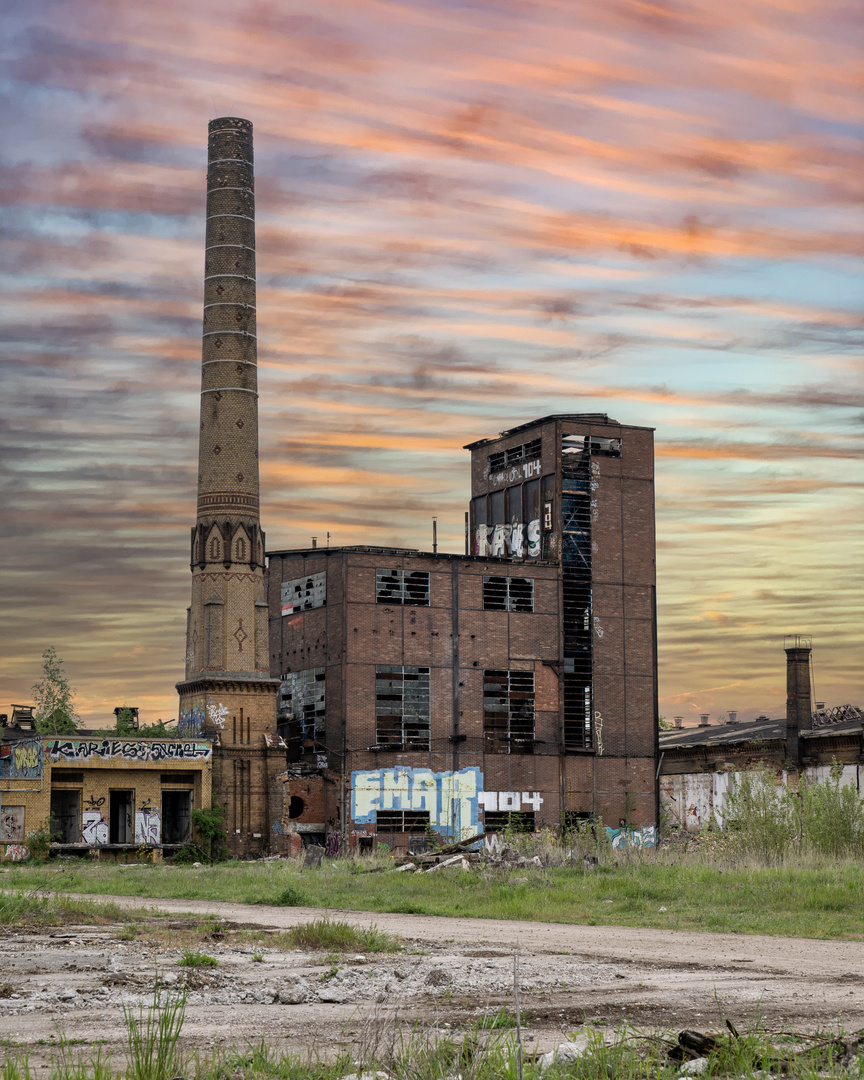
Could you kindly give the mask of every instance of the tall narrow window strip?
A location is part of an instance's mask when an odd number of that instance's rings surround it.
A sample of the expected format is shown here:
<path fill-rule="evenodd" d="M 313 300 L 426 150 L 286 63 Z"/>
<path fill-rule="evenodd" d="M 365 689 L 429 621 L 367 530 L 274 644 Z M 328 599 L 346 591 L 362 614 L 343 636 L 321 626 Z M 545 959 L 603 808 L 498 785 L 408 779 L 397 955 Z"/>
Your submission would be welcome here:
<path fill-rule="evenodd" d="M 535 688 L 533 671 L 515 671 L 495 669 L 486 669 L 484 673 L 483 695 L 485 752 L 500 754 L 533 754 L 535 733 Z"/>
<path fill-rule="evenodd" d="M 430 746 L 431 699 L 430 694 L 430 671 L 428 667 L 409 667 L 377 666 L 376 671 L 376 744 L 390 749 L 413 750 L 428 750 Z"/>
<path fill-rule="evenodd" d="M 389 569 L 377 568 L 376 573 L 376 599 L 379 604 L 429 606 L 430 586 L 430 576 L 428 571 L 411 570 L 398 568 Z"/>

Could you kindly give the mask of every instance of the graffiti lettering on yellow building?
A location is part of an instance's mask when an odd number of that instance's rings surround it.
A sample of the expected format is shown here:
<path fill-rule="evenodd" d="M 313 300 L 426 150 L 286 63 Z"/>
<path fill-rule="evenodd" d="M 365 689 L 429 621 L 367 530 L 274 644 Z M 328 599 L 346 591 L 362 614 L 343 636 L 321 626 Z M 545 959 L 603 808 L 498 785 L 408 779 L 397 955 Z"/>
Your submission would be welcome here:
<path fill-rule="evenodd" d="M 192 760 L 209 761 L 212 756 L 212 744 L 195 742 L 137 742 L 105 739 L 90 741 L 66 740 L 53 740 L 48 745 L 48 753 L 51 761 L 88 761 L 95 758 L 105 760 L 117 758 L 124 760 L 138 762 L 178 760 Z"/>

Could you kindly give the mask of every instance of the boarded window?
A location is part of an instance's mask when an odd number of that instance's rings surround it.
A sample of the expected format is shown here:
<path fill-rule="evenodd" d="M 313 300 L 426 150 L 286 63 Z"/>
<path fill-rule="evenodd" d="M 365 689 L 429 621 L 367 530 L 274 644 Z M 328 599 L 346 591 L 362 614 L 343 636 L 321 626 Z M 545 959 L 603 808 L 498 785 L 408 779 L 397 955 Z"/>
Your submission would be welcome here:
<path fill-rule="evenodd" d="M 485 811 L 484 816 L 484 828 L 486 832 L 499 832 L 503 831 L 520 832 L 535 832 L 535 811 Z"/>
<path fill-rule="evenodd" d="M 378 810 L 376 816 L 377 832 L 410 833 L 424 833 L 430 826 L 430 813 L 426 811 L 416 811 L 402 810 L 390 811 Z"/>
<path fill-rule="evenodd" d="M 281 588 L 281 611 L 283 616 L 297 612 L 326 606 L 326 572 L 322 572 L 304 577 L 283 582 Z"/>
<path fill-rule="evenodd" d="M 376 602 L 383 604 L 429 606 L 430 577 L 427 571 L 403 569 L 380 569 L 376 570 Z"/>
<path fill-rule="evenodd" d="M 295 672 L 290 672 L 283 677 L 280 695 L 279 725 L 294 725 L 295 735 L 305 742 L 312 741 L 323 741 L 325 730 L 325 667 L 319 667 Z"/>
<path fill-rule="evenodd" d="M 483 692 L 485 752 L 501 754 L 534 754 L 534 671 L 485 670 Z"/>
<path fill-rule="evenodd" d="M 533 578 L 524 578 L 483 575 L 483 609 L 488 610 L 532 612 L 534 609 Z"/>
<path fill-rule="evenodd" d="M 376 744 L 394 749 L 417 750 L 430 748 L 430 676 L 428 667 L 409 667 L 377 666 L 376 671 Z"/>

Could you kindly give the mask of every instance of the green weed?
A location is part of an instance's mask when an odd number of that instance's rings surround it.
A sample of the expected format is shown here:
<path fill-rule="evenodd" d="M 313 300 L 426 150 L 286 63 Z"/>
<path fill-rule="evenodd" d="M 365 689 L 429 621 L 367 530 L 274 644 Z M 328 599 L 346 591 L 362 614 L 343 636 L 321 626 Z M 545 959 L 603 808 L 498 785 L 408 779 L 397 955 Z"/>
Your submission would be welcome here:
<path fill-rule="evenodd" d="M 328 916 L 309 923 L 303 923 L 291 928 L 286 935 L 291 944 L 296 948 L 313 951 L 319 950 L 337 952 L 348 950 L 367 952 L 393 952 L 400 950 L 400 945 L 395 939 L 379 930 L 374 923 L 367 928 L 357 927 L 341 921 L 333 921 Z"/>
<path fill-rule="evenodd" d="M 188 968 L 205 967 L 214 967 L 219 965 L 219 960 L 203 952 L 186 947 L 188 948 L 184 948 L 182 957 L 179 962 L 179 966 Z"/>
<path fill-rule="evenodd" d="M 185 1061 L 178 1048 L 178 1041 L 185 1017 L 186 995 L 184 991 L 174 994 L 163 990 L 158 976 L 154 988 L 152 1004 L 147 1007 L 139 1006 L 137 1017 L 131 1008 L 123 1007 L 124 1020 L 127 1028 L 128 1060 L 127 1080 L 165 1080 L 183 1073 Z"/>

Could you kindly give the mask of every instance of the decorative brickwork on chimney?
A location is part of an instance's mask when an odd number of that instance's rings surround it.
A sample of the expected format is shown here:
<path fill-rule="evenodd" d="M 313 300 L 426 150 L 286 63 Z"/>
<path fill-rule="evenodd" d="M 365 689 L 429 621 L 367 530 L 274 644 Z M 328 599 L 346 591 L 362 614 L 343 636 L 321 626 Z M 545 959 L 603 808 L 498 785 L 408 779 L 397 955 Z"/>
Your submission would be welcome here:
<path fill-rule="evenodd" d="M 192 601 L 188 610 L 185 681 L 179 684 L 181 734 L 192 736 L 208 732 L 217 737 L 222 749 L 214 776 L 214 802 L 225 805 L 228 838 L 236 853 L 267 849 L 270 828 L 267 792 L 267 735 L 275 735 L 278 682 L 269 676 L 264 539 L 259 518 L 258 429 L 254 192 L 252 125 L 248 120 L 226 117 L 209 122 L 205 275 L 197 516 L 191 539 Z"/>

